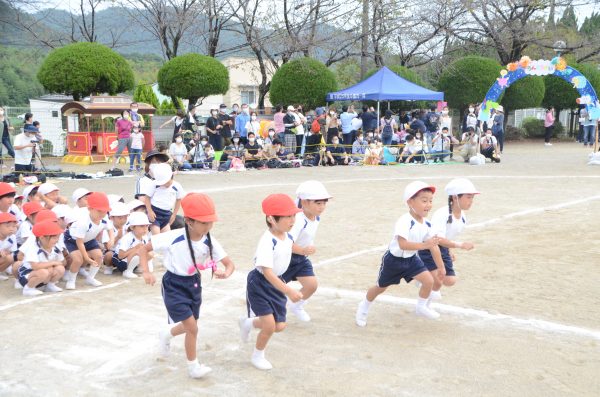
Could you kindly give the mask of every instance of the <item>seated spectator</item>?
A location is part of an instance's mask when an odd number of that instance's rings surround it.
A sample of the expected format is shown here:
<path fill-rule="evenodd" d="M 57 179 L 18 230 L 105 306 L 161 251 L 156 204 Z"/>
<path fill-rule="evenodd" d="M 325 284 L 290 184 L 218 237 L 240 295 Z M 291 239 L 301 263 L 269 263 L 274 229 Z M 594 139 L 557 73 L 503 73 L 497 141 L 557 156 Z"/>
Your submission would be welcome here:
<path fill-rule="evenodd" d="M 294 153 L 293 153 L 285 148 L 282 143 L 278 138 L 273 141 L 273 152 L 274 156 L 270 157 L 267 163 L 267 168 L 290 168 L 293 166 L 291 160 L 295 159 L 294 158 Z"/>
<path fill-rule="evenodd" d="M 492 135 L 492 130 L 488 128 L 484 136 L 481 141 L 481 154 L 488 158 L 493 162 L 500 163 L 499 150 L 498 143 L 496 137 Z"/>
<path fill-rule="evenodd" d="M 477 148 L 479 137 L 475 132 L 475 128 L 471 126 L 467 128 L 467 132 L 463 133 L 461 140 L 462 147 L 460 153 L 464 160 L 464 162 L 469 162 L 469 159 L 477 154 Z"/>
<path fill-rule="evenodd" d="M 352 160 L 357 161 L 362 161 L 364 158 L 365 152 L 368 146 L 368 143 L 364 140 L 362 132 L 358 132 L 356 140 L 353 142 L 352 147 Z"/>
<path fill-rule="evenodd" d="M 188 160 L 188 152 L 186 147 L 183 142 L 183 138 L 182 134 L 175 134 L 175 142 L 170 144 L 169 151 L 169 155 L 173 160 L 173 164 L 177 169 L 182 170 L 187 170 L 192 169 L 192 167 L 187 160 Z"/>
<path fill-rule="evenodd" d="M 447 127 L 444 127 L 441 132 L 436 133 L 432 141 L 432 150 L 431 155 L 435 162 L 439 161 L 444 162 L 445 157 L 450 156 L 450 145 L 454 143 L 456 144 L 460 142 L 450 135 Z"/>
<path fill-rule="evenodd" d="M 369 141 L 368 146 L 365 151 L 364 164 L 367 165 L 378 165 L 382 163 L 383 157 L 383 152 L 382 148 L 381 141 L 377 140 L 378 139 L 374 139 Z"/>
<path fill-rule="evenodd" d="M 195 144 L 192 147 L 188 153 L 188 159 L 192 167 L 196 169 L 201 169 L 205 168 L 204 163 L 206 159 L 204 150 L 204 146 L 208 143 L 208 139 L 206 136 L 202 137 L 198 140 L 196 135 L 194 139 Z"/>
<path fill-rule="evenodd" d="M 221 159 L 221 164 L 224 164 L 223 168 L 228 169 L 230 168 L 232 162 L 238 161 L 244 164 L 245 158 L 245 148 L 241 141 L 241 136 L 237 133 L 235 133 L 232 138 L 232 144 L 225 147 Z"/>
<path fill-rule="evenodd" d="M 423 144 L 423 142 L 411 135 L 407 135 L 406 139 L 406 143 L 403 151 L 400 156 L 400 162 L 407 163 L 411 163 L 415 162 L 424 163 L 425 161 L 425 147 Z"/>
<path fill-rule="evenodd" d="M 276 139 L 275 136 L 275 129 L 271 127 L 271 128 L 268 129 L 268 134 L 265 138 L 262 145 L 263 145 L 263 149 L 265 152 L 269 151 L 269 150 L 273 144 L 273 140 Z"/>
<path fill-rule="evenodd" d="M 327 146 L 326 149 L 324 161 L 324 165 L 328 165 L 332 166 L 337 165 L 349 165 L 349 158 L 343 146 L 339 144 L 339 137 L 335 135 L 332 139 L 332 144 Z"/>
<path fill-rule="evenodd" d="M 265 163 L 265 156 L 262 147 L 256 142 L 256 138 L 254 133 L 250 132 L 248 135 L 248 142 L 245 146 L 245 155 L 244 153 L 245 160 L 245 164 L 246 168 L 260 168 L 264 167 Z"/>

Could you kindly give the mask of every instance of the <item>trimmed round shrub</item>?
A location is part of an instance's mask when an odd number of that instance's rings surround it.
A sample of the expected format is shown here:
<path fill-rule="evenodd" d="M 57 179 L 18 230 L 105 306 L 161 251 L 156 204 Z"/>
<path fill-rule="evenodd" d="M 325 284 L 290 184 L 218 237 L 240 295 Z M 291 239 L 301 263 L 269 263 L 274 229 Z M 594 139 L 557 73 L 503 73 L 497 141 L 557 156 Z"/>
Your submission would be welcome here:
<path fill-rule="evenodd" d="M 510 110 L 536 108 L 540 106 L 544 98 L 545 90 L 545 86 L 543 78 L 532 76 L 528 76 L 517 81 L 505 90 L 501 103 L 505 106 L 507 111 Z"/>

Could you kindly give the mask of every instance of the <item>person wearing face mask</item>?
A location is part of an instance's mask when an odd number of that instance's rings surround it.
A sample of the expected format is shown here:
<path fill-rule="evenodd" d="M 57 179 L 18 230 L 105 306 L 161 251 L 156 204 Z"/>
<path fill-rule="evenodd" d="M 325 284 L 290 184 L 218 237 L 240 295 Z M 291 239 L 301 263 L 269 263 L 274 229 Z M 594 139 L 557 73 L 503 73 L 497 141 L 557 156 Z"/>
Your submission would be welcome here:
<path fill-rule="evenodd" d="M 476 132 L 478 128 L 478 123 L 475 105 L 471 104 L 466 112 L 463 123 L 463 132 L 467 132 L 470 127 Z"/>
<path fill-rule="evenodd" d="M 185 118 L 185 114 L 183 110 L 179 109 L 178 109 L 175 116 L 169 119 L 159 126 L 159 130 L 163 128 L 167 125 L 172 122 L 174 123 L 174 127 L 172 141 L 173 143 L 175 140 L 175 135 L 180 132 L 180 130 L 184 122 Z"/>
<path fill-rule="evenodd" d="M 205 162 L 207 158 L 205 154 L 204 148 L 208 143 L 208 138 L 204 136 L 200 138 L 197 144 L 192 147 L 188 153 L 188 157 L 191 167 L 195 169 L 202 169 L 206 168 Z"/>
<path fill-rule="evenodd" d="M 365 151 L 364 159 L 363 164 L 366 165 L 379 165 L 383 158 L 383 153 L 382 148 L 377 146 L 378 139 L 374 138 L 374 139 L 368 141 L 368 145 Z"/>
<path fill-rule="evenodd" d="M 331 144 L 333 136 L 339 136 L 340 121 L 337 114 L 335 107 L 331 107 L 327 115 L 326 120 L 326 136 L 324 137 L 327 144 Z"/>
<path fill-rule="evenodd" d="M 307 121 L 306 117 L 303 115 L 301 106 L 297 106 L 295 112 L 293 113 L 296 123 L 295 131 L 296 143 L 296 148 L 295 155 L 303 155 L 305 148 L 305 130 L 304 126 Z"/>
<path fill-rule="evenodd" d="M 357 134 L 357 139 L 353 142 L 352 147 L 352 159 L 355 161 L 362 161 L 364 158 L 365 153 L 368 146 L 368 143 L 364 140 L 362 132 L 359 131 Z"/>
<path fill-rule="evenodd" d="M 227 106 L 224 104 L 220 104 L 220 112 L 218 117 L 221 127 L 217 127 L 222 137 L 223 137 L 224 145 L 228 145 L 231 143 L 233 120 L 227 112 Z M 222 146 L 221 149 L 222 151 Z"/>
<path fill-rule="evenodd" d="M 260 121 L 258 120 L 256 112 L 252 112 L 251 111 L 249 120 L 246 122 L 245 126 L 245 130 L 248 132 L 253 132 L 258 138 L 261 127 Z M 242 143 L 245 145 L 247 142 L 247 138 L 246 140 L 242 139 Z"/>
<path fill-rule="evenodd" d="M 236 133 L 232 138 L 232 144 L 225 147 L 223 154 L 221 158 L 222 168 L 227 170 L 231 167 L 231 163 L 236 160 L 243 164 L 245 160 L 245 145 L 241 141 L 240 135 Z"/>
<path fill-rule="evenodd" d="M 284 142 L 285 147 L 293 153 L 296 151 L 297 144 L 295 135 L 297 127 L 300 123 L 295 116 L 295 108 L 291 105 L 287 107 L 287 112 L 284 117 L 283 121 L 285 129 L 283 142 Z"/>
<path fill-rule="evenodd" d="M 4 168 L 2 157 L 2 148 L 4 145 L 7 149 L 9 155 L 14 158 L 15 154 L 14 149 L 11 143 L 9 133 L 15 130 L 10 124 L 9 120 L 5 113 L 5 109 L 2 107 L 0 107 L 0 127 L 2 130 L 2 139 L 0 145 L 0 165 Z"/>
<path fill-rule="evenodd" d="M 263 149 L 256 141 L 256 137 L 254 133 L 248 133 L 248 142 L 245 146 L 245 164 L 246 168 L 261 168 L 265 165 Z"/>
<path fill-rule="evenodd" d="M 219 117 L 219 113 L 218 109 L 211 109 L 211 116 L 207 120 L 205 125 L 205 129 L 207 133 L 208 139 L 210 143 L 216 151 L 222 151 L 224 146 L 223 139 L 220 132 L 223 126 L 220 122 Z"/>
<path fill-rule="evenodd" d="M 187 160 L 188 160 L 188 152 L 186 147 L 183 141 L 183 136 L 180 134 L 176 134 L 175 142 L 170 144 L 169 151 L 169 156 L 173 159 L 174 165 L 177 169 L 182 170 L 190 170 L 192 167 Z"/>
<path fill-rule="evenodd" d="M 138 126 L 142 129 L 145 125 L 144 118 L 140 115 L 138 113 L 139 106 L 137 102 L 132 102 L 130 105 L 130 110 L 129 114 L 130 120 L 134 126 Z"/>
<path fill-rule="evenodd" d="M 285 131 L 285 127 L 284 124 L 283 119 L 285 115 L 284 109 L 282 105 L 277 105 L 275 108 L 275 113 L 273 116 L 273 127 L 275 130 L 276 137 L 281 140 L 283 140 L 283 135 Z"/>
<path fill-rule="evenodd" d="M 235 131 L 240 137 L 243 144 L 247 143 L 247 133 L 248 129 L 246 124 L 251 121 L 251 116 L 249 110 L 248 104 L 242 104 L 241 112 L 235 116 Z M 252 131 L 256 134 L 258 131 Z"/>
<path fill-rule="evenodd" d="M 485 135 L 481 140 L 481 147 L 480 151 L 482 155 L 489 159 L 493 162 L 499 163 L 500 161 L 499 152 L 500 154 L 497 138 L 492 134 L 492 130 L 488 128 L 486 131 Z"/>
<path fill-rule="evenodd" d="M 327 146 L 326 148 L 324 165 L 328 165 L 332 166 L 339 165 L 348 165 L 349 161 L 349 157 L 344 148 L 339 142 L 339 137 L 335 136 L 332 139 L 332 144 Z"/>

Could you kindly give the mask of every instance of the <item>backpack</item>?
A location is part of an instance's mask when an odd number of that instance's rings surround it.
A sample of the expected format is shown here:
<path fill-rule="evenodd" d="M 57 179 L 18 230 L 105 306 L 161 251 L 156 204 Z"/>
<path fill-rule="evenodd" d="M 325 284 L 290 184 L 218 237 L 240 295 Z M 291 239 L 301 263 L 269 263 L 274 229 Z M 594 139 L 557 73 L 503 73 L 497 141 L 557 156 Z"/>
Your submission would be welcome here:
<path fill-rule="evenodd" d="M 393 135 L 393 131 L 391 121 L 391 119 L 389 123 L 384 119 L 385 126 L 384 127 L 382 133 L 382 137 L 386 137 L 387 138 L 392 136 Z"/>
<path fill-rule="evenodd" d="M 438 129 L 438 125 L 439 117 L 436 113 L 432 112 L 430 112 L 427 118 L 428 123 L 429 131 L 437 131 Z"/>
<path fill-rule="evenodd" d="M 320 132 L 321 130 L 321 126 L 319 122 L 319 121 L 321 117 L 318 117 L 314 119 L 311 125 L 311 132 L 315 133 L 315 134 Z"/>

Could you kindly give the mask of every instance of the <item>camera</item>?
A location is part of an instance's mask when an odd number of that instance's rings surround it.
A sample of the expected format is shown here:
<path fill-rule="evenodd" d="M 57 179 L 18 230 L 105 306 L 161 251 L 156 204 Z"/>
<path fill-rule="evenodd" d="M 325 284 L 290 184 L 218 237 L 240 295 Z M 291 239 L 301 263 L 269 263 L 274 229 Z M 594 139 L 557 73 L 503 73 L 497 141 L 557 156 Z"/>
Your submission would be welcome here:
<path fill-rule="evenodd" d="M 30 143 L 37 144 L 40 142 L 37 140 L 31 140 Z"/>

